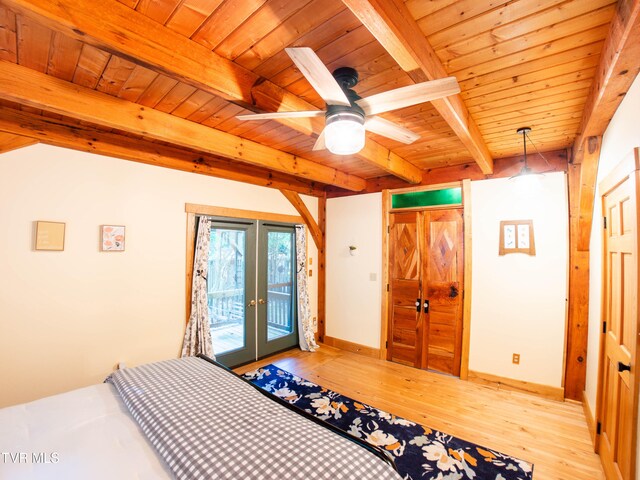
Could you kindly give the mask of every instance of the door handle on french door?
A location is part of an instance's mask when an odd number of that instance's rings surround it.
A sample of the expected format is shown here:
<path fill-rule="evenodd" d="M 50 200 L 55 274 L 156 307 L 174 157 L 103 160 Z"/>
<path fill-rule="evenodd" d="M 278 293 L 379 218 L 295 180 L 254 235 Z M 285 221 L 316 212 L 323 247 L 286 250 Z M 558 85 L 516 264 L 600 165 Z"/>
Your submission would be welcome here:
<path fill-rule="evenodd" d="M 263 305 L 267 303 L 267 301 L 261 298 L 258 301 L 259 304 Z"/>
<path fill-rule="evenodd" d="M 621 372 L 628 371 L 630 372 L 631 368 L 631 366 L 630 364 L 626 365 L 619 361 L 618 364 L 618 372 L 623 373 Z"/>
<path fill-rule="evenodd" d="M 429 313 L 429 300 L 424 300 L 424 306 L 423 304 L 424 312 L 425 313 Z"/>
<path fill-rule="evenodd" d="M 253 307 L 257 306 L 256 305 L 256 301 L 255 300 L 251 300 L 248 305 L 248 306 Z"/>
<path fill-rule="evenodd" d="M 419 314 L 420 313 L 421 303 L 421 299 L 419 298 L 418 297 L 415 303 L 416 310 Z"/>

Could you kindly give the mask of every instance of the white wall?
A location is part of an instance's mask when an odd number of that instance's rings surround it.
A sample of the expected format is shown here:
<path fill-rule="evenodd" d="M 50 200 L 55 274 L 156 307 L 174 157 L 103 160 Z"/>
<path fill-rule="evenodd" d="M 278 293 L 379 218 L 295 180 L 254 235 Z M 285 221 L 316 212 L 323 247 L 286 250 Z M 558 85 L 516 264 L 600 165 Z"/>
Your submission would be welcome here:
<path fill-rule="evenodd" d="M 568 221 L 566 179 L 562 172 L 540 176 L 471 182 L 472 228 L 472 303 L 471 309 L 470 370 L 556 387 L 560 387 L 562 380 L 565 337 L 568 258 Z M 516 254 L 498 256 L 500 220 L 533 220 L 536 255 Z M 512 364 L 512 353 L 520 353 L 520 365 Z"/>
<path fill-rule="evenodd" d="M 376 348 L 380 346 L 381 306 L 382 233 L 382 206 L 381 193 L 329 199 L 327 203 L 326 324 L 326 335 Z M 349 245 L 357 246 L 357 256 L 350 256 Z"/>
<path fill-rule="evenodd" d="M 589 300 L 589 330 L 587 360 L 586 395 L 592 412 L 595 413 L 599 351 L 599 336 L 601 321 L 601 274 L 602 250 L 601 223 L 602 213 L 600 193 L 596 188 L 590 247 L 590 277 Z M 597 179 L 597 184 L 625 157 L 630 154 L 635 147 L 640 147 L 640 131 L 637 126 L 640 119 L 640 77 L 637 77 L 621 103 L 610 123 L 603 137 Z M 636 478 L 640 480 L 640 468 L 637 468 Z M 638 458 L 640 458 L 640 442 L 638 442 Z M 640 423 L 638 427 L 640 434 Z"/>
<path fill-rule="evenodd" d="M 550 174 L 534 180 L 529 189 L 524 188 L 527 181 L 491 180 L 472 183 L 473 247 L 473 292 L 470 369 L 477 371 L 559 387 L 562 379 L 568 259 L 568 222 L 565 174 Z M 376 348 L 379 347 L 381 316 L 380 302 L 381 292 L 382 239 L 381 235 L 382 207 L 380 194 L 329 199 L 327 207 L 327 335 Z M 535 257 L 517 254 L 498 257 L 499 220 L 533 219 L 537 253 Z M 521 366 L 511 366 L 512 353 L 521 353 Z M 350 258 L 347 247 L 352 244 L 358 246 L 359 256 Z M 376 281 L 370 281 L 370 274 L 376 275 Z"/>
<path fill-rule="evenodd" d="M 0 155 L 0 350 L 0 407 L 102 381 L 119 360 L 131 365 L 178 356 L 185 324 L 185 276 L 186 224 L 185 203 L 192 203 L 291 214 L 298 214 L 285 198 L 276 190 L 46 146 L 38 145 Z M 66 239 L 64 252 L 33 251 L 32 225 L 35 220 L 66 221 Z M 98 236 L 100 224 L 126 225 L 126 251 L 115 253 L 98 252 Z M 317 213 L 317 199 L 304 197 L 311 211 Z M 315 283 L 310 296 L 315 297 Z"/>

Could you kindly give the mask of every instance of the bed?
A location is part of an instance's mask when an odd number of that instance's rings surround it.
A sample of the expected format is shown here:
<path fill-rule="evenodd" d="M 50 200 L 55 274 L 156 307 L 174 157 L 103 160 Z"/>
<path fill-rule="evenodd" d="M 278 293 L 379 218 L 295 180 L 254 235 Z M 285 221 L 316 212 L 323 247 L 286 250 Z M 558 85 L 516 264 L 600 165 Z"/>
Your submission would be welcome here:
<path fill-rule="evenodd" d="M 289 408 L 224 368 L 205 359 L 192 357 L 165 361 L 117 371 L 105 383 L 0 410 L 0 479 L 111 479 L 115 478 L 166 479 L 174 478 L 187 479 L 207 478 L 218 479 L 349 479 L 396 480 L 400 477 L 384 454 Z"/>

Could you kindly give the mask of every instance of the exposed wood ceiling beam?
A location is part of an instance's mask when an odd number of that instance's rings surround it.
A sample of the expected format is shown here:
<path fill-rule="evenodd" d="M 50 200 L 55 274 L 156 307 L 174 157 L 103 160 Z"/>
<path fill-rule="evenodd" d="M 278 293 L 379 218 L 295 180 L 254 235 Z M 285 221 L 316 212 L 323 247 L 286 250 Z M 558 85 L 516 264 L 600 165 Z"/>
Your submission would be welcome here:
<path fill-rule="evenodd" d="M 0 133 L 0 154 L 4 153 L 38 143 L 38 140 L 31 138 L 13 134 L 9 133 Z"/>
<path fill-rule="evenodd" d="M 367 184 L 364 179 L 337 170 L 218 130 L 89 89 L 35 71 L 10 62 L 0 61 L 0 98 L 74 118 L 98 125 L 116 129 L 206 153 L 232 159 L 315 181 L 357 191 L 363 190 Z"/>
<path fill-rule="evenodd" d="M 596 72 L 582 115 L 579 133 L 574 142 L 573 149 L 573 163 L 581 164 L 577 198 L 577 226 L 575 234 L 575 247 L 577 253 L 589 251 L 596 183 L 602 137 L 612 117 L 640 70 L 638 59 L 640 55 L 640 0 L 620 0 L 617 4 Z M 581 381 L 580 385 L 584 385 L 584 373 L 581 369 Z"/>
<path fill-rule="evenodd" d="M 51 29 L 146 66 L 252 110 L 256 108 L 268 111 L 316 110 L 315 106 L 184 36 L 177 33 L 115 0 L 56 0 L 1 0 L 10 8 L 32 18 Z M 360 152 L 357 156 L 410 183 L 417 183 L 421 177 L 421 169 L 368 138 L 369 147 Z M 319 134 L 323 127 L 323 122 L 316 119 L 296 118 L 280 121 L 286 125 L 308 135 L 312 133 Z"/>
<path fill-rule="evenodd" d="M 402 0 L 343 0 L 344 4 L 350 9 L 416 83 L 447 77 L 447 72 L 423 33 Z M 470 115 L 460 95 L 459 94 L 430 102 L 449 125 L 471 154 L 483 173 L 490 174 L 493 170 L 493 160 L 476 124 Z"/>
<path fill-rule="evenodd" d="M 440 184 L 461 181 L 465 179 L 476 180 L 503 178 L 508 178 L 519 173 L 524 165 L 524 159 L 522 155 L 494 160 L 494 174 L 487 175 L 482 172 L 477 164 L 464 164 L 447 167 L 436 168 L 425 171 L 420 186 Z M 528 156 L 527 161 L 528 166 L 534 173 L 566 172 L 568 164 L 568 153 L 566 149 L 544 152 L 544 159 L 539 156 Z M 405 184 L 390 176 L 369 179 L 366 190 L 358 193 L 370 193 L 379 192 L 386 189 L 406 188 Z M 354 193 L 328 186 L 326 195 L 330 198 L 352 195 Z"/>
<path fill-rule="evenodd" d="M 321 250 L 323 238 L 322 233 L 317 223 L 299 195 L 298 193 L 290 190 L 280 189 L 281 192 L 294 207 L 302 217 L 306 224 L 317 248 Z"/>
<path fill-rule="evenodd" d="M 175 148 L 143 140 L 98 130 L 90 127 L 55 118 L 46 117 L 4 107 L 0 107 L 0 130 L 8 135 L 18 134 L 28 141 L 35 143 L 40 142 L 61 147 L 133 161 L 183 171 L 222 178 L 279 189 L 285 189 L 314 196 L 323 196 L 323 189 L 319 186 L 295 177 L 249 165 L 245 165 L 240 169 L 235 161 Z"/>
<path fill-rule="evenodd" d="M 580 133 L 576 138 L 573 148 L 574 163 L 581 163 L 587 143 L 587 139 L 591 137 L 602 136 L 617 108 L 640 70 L 640 64 L 638 60 L 640 56 L 640 0 L 621 0 L 617 2 L 616 12 L 612 20 L 609 32 L 605 42 L 592 86 L 584 108 L 581 122 Z"/>

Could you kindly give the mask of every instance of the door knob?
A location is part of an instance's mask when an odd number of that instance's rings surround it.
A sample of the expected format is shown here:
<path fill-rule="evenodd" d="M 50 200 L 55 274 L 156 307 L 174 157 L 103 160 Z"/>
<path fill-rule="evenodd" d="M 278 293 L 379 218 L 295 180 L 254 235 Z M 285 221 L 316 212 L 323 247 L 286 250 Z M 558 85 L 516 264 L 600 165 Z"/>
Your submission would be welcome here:
<path fill-rule="evenodd" d="M 267 303 L 267 301 L 261 298 L 258 301 L 259 304 L 263 305 Z"/>
<path fill-rule="evenodd" d="M 417 298 L 415 304 L 416 310 L 419 314 L 420 310 L 421 304 L 421 299 L 419 298 Z"/>
<path fill-rule="evenodd" d="M 626 365 L 619 361 L 618 364 L 618 372 L 630 371 L 631 370 L 631 366 L 630 364 Z"/>
<path fill-rule="evenodd" d="M 256 301 L 255 300 L 251 300 L 248 305 L 248 306 L 253 307 L 257 306 L 256 305 Z"/>

